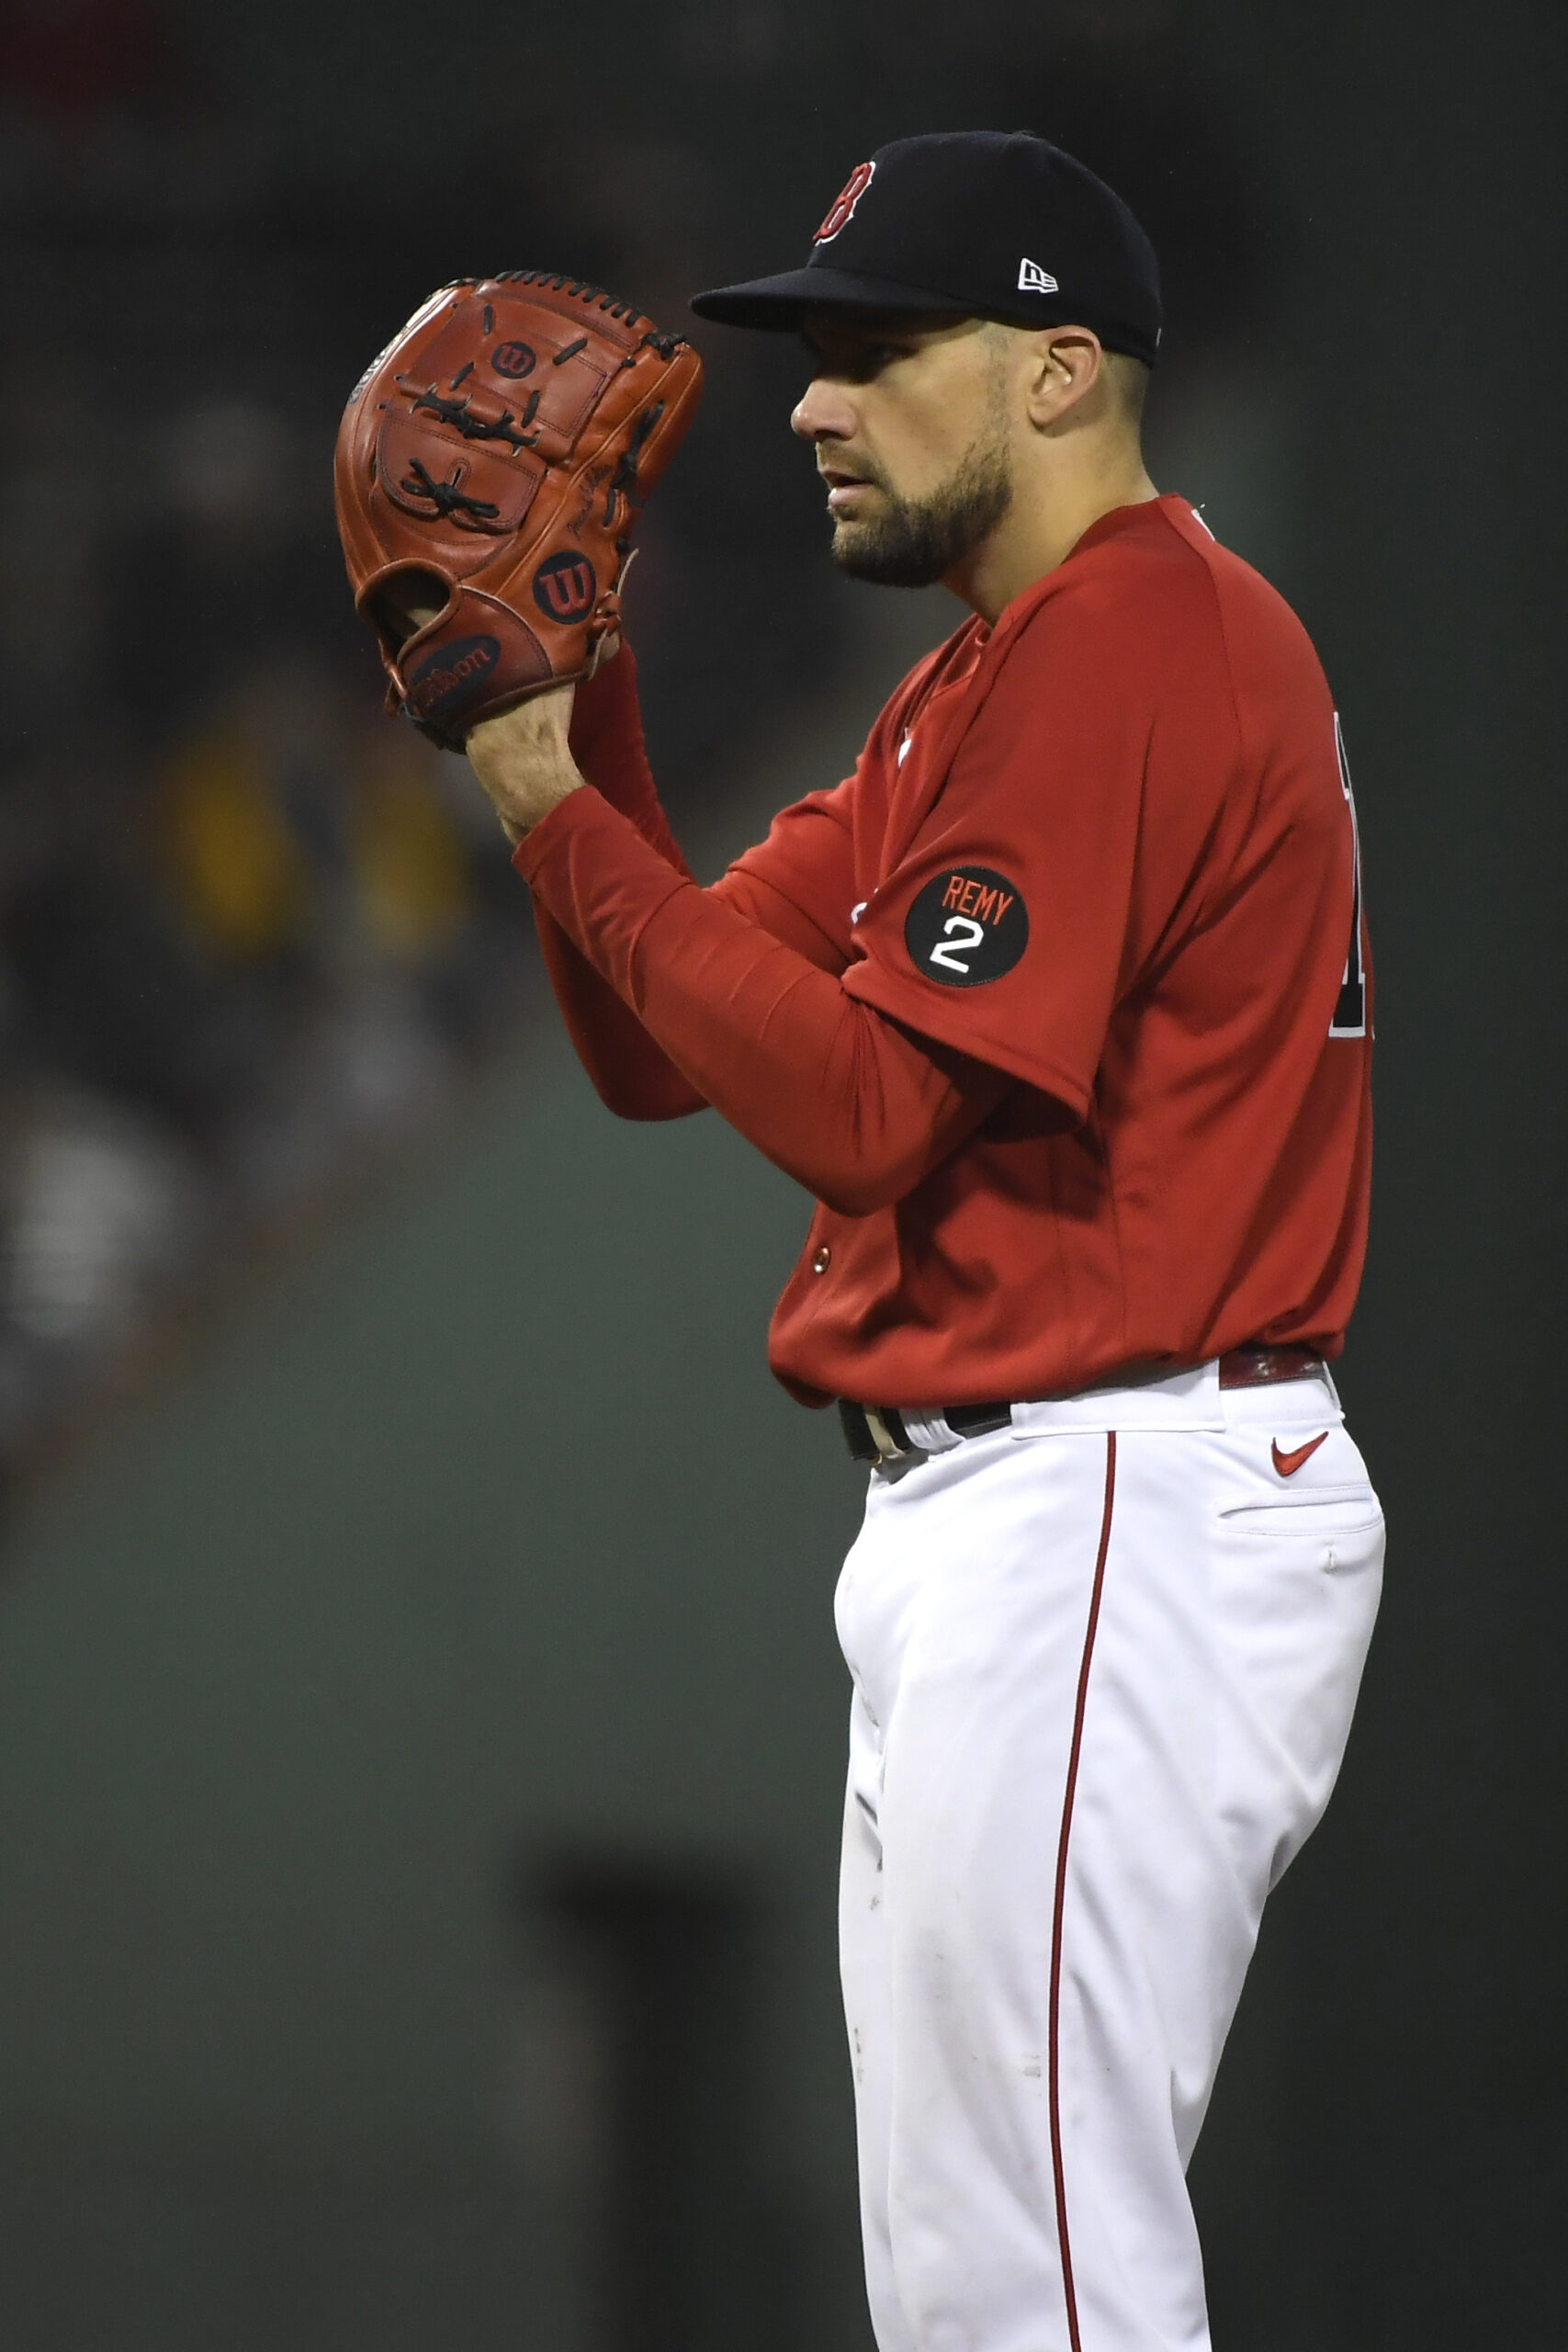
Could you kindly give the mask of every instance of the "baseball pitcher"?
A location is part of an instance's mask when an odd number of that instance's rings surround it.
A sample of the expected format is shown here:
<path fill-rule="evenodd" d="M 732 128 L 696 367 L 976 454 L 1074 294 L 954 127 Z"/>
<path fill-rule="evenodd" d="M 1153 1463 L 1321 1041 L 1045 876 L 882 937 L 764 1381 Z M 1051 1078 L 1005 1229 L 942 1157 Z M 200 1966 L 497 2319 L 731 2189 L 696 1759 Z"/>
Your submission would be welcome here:
<path fill-rule="evenodd" d="M 1380 1589 L 1383 1521 L 1330 1377 L 1360 1278 L 1368 1209 L 1371 990 L 1350 775 L 1333 700 L 1306 634 L 1279 595 L 1145 471 L 1139 415 L 1161 336 L 1156 257 L 1122 200 L 1070 156 L 1034 136 L 968 132 L 901 139 L 854 169 L 799 268 L 696 297 L 705 318 L 805 337 L 811 379 L 791 421 L 822 478 L 835 561 L 863 581 L 949 586 L 970 614 L 896 689 L 848 779 L 786 809 L 714 888 L 697 886 L 667 828 L 649 770 L 617 596 L 637 514 L 695 406 L 700 371 L 688 347 L 581 281 L 526 271 L 441 289 L 355 390 L 339 443 L 339 511 L 355 594 L 383 649 L 394 704 L 468 757 L 512 840 L 571 1039 L 609 1108 L 642 1120 L 714 1109 L 815 1195 L 818 1209 L 771 1329 L 773 1370 L 804 1406 L 833 1407 L 868 1479 L 864 1521 L 840 1579 L 837 1622 L 852 1680 L 840 1932 L 871 2311 L 881 2352 L 1206 2352 L 1202 2267 L 1184 2179 L 1269 1893 L 1323 1814 L 1343 1754 Z"/>

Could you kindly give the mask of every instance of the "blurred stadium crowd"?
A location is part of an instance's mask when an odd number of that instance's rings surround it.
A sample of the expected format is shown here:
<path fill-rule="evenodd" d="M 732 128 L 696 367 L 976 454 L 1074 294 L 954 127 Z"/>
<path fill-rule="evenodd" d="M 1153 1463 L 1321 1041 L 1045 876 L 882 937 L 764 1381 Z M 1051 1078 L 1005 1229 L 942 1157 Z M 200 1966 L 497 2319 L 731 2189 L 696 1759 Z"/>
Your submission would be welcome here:
<path fill-rule="evenodd" d="M 434 1117 L 531 1013 L 532 931 L 503 841 L 464 766 L 383 713 L 378 666 L 350 608 L 331 516 L 331 456 L 338 407 L 362 365 L 434 282 L 473 267 L 589 266 L 615 284 L 614 234 L 518 184 L 496 190 L 482 239 L 430 203 L 393 250 L 369 209 L 311 201 L 217 103 L 144 0 L 59 0 L 0 15 L 0 182 L 9 425 L 0 455 L 0 1474 L 27 1469 L 183 1330 L 191 1313 Z M 633 609 L 670 775 L 694 788 L 728 729 L 761 725 L 799 663 L 829 656 L 787 585 L 791 551 L 772 525 L 772 593 L 794 623 L 765 625 L 746 568 L 726 557 L 750 533 L 766 465 L 714 492 L 727 448 L 750 442 L 747 377 L 739 370 L 711 410 L 703 496 L 672 488 L 645 536 Z M 660 614 L 700 571 L 705 626 L 667 644 Z"/>

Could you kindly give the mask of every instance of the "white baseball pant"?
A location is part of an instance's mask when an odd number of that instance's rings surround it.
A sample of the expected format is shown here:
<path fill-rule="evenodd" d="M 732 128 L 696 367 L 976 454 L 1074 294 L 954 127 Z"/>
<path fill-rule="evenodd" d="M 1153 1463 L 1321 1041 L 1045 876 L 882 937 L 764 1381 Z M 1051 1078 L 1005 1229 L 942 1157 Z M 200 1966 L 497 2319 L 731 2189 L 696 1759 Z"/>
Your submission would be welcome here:
<path fill-rule="evenodd" d="M 1285 1384 L 1222 1391 L 1213 1364 L 1164 1382 L 1014 1409 L 1014 1426 L 872 1476 L 865 1520 L 838 1588 L 839 1633 L 854 1683 L 841 1893 L 841 1959 L 855 2090 L 868 2289 L 881 2352 L 1209 2352 L 1201 2261 L 1185 2177 L 1268 1894 L 1322 1815 L 1341 1760 L 1377 1604 L 1383 1548 L 1382 1515 L 1326 1372 Z"/>

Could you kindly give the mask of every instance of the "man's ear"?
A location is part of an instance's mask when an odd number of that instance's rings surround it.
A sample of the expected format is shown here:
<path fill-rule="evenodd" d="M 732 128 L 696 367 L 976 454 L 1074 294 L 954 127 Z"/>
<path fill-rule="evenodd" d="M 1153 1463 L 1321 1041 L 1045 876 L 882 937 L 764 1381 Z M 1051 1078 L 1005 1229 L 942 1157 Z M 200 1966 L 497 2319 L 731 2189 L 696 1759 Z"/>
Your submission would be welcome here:
<path fill-rule="evenodd" d="M 1097 334 L 1086 327 L 1069 324 L 1040 330 L 1035 338 L 1027 393 L 1030 421 L 1041 429 L 1049 429 L 1082 403 L 1104 380 L 1103 351 Z"/>

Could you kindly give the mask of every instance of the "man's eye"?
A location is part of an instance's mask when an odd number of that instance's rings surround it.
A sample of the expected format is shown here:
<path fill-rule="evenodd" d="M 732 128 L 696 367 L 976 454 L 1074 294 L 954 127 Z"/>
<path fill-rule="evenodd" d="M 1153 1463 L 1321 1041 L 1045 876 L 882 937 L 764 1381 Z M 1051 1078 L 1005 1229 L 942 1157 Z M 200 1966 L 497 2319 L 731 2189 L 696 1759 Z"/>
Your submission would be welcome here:
<path fill-rule="evenodd" d="M 813 372 L 858 378 L 869 377 L 908 355 L 908 347 L 889 344 L 861 344 L 839 349 L 818 347 L 806 342 L 805 350 L 807 362 Z"/>

